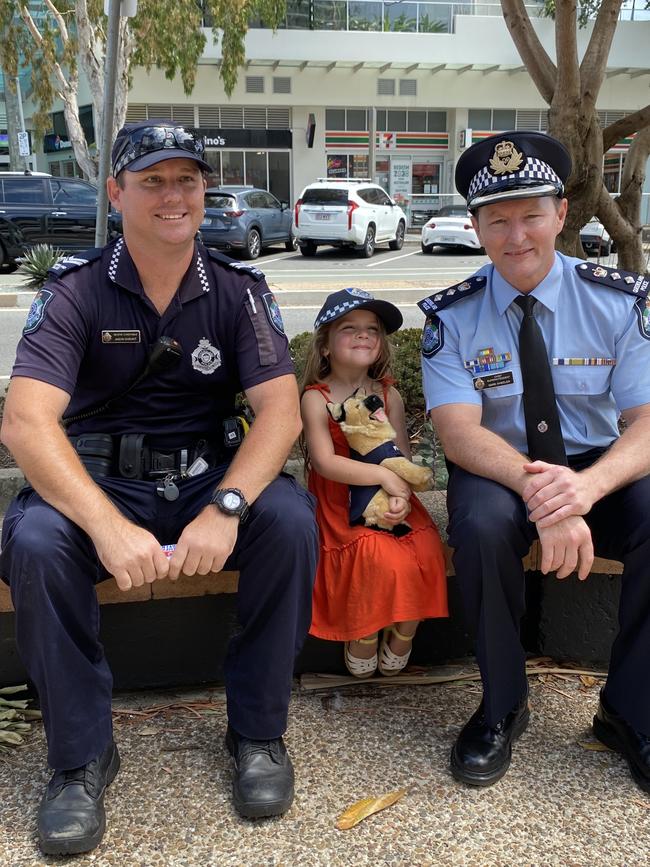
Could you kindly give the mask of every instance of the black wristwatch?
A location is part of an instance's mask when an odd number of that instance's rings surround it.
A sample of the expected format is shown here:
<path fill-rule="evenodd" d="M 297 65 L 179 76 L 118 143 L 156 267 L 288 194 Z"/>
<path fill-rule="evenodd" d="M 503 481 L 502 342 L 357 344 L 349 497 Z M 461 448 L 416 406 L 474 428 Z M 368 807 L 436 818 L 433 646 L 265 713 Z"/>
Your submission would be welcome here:
<path fill-rule="evenodd" d="M 214 493 L 209 503 L 216 505 L 221 512 L 227 515 L 239 518 L 240 523 L 244 523 L 247 519 L 249 515 L 249 506 L 243 493 L 238 488 L 218 488 Z"/>

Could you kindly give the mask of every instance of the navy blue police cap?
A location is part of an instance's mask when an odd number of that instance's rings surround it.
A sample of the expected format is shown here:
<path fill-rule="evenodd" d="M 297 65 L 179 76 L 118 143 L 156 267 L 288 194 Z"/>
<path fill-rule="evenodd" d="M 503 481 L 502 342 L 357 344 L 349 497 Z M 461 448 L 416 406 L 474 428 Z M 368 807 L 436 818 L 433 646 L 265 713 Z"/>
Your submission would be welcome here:
<path fill-rule="evenodd" d="M 391 333 L 398 330 L 403 323 L 403 316 L 397 307 L 388 301 L 377 299 L 367 291 L 355 288 L 347 288 L 331 294 L 327 297 L 314 323 L 314 329 L 318 330 L 321 326 L 329 324 L 357 309 L 367 309 L 375 313 L 384 325 L 387 333 Z"/>
<path fill-rule="evenodd" d="M 469 210 L 474 210 L 484 205 L 507 200 L 544 196 L 563 196 L 564 186 L 571 170 L 571 158 L 566 148 L 556 139 L 544 133 L 525 131 L 507 131 L 486 138 L 468 148 L 461 156 L 457 164 L 455 175 L 456 188 L 465 199 Z"/>
<path fill-rule="evenodd" d="M 133 172 L 141 171 L 167 159 L 186 158 L 195 161 L 203 171 L 210 172 L 212 167 L 203 159 L 205 146 L 203 138 L 198 136 L 191 130 L 187 130 L 174 121 L 163 119 L 149 119 L 149 120 L 125 124 L 118 132 L 111 152 L 112 174 L 114 178 L 125 168 Z"/>

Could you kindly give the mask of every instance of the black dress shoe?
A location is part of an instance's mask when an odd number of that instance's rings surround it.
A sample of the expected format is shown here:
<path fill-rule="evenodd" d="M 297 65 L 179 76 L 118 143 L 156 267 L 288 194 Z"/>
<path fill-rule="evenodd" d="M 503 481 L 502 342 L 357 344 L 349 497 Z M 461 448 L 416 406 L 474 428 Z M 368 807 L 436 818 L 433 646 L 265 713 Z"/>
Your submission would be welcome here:
<path fill-rule="evenodd" d="M 485 720 L 483 700 L 474 714 L 463 728 L 451 752 L 451 770 L 454 777 L 458 780 L 474 786 L 488 786 L 495 783 L 504 776 L 510 764 L 512 752 L 512 742 L 525 731 L 529 720 L 528 698 L 527 694 L 515 708 L 494 726 L 489 726 Z"/>
<path fill-rule="evenodd" d="M 280 815 L 290 808 L 294 795 L 294 773 L 292 765 L 281 737 L 269 740 L 252 740 L 239 735 L 235 730 L 228 726 L 226 737 L 226 745 L 235 762 L 235 772 L 233 782 L 233 798 L 235 807 L 242 816 L 253 818 Z"/>
<path fill-rule="evenodd" d="M 99 757 L 76 769 L 70 770 L 55 770 L 39 807 L 37 822 L 40 848 L 46 854 L 76 854 L 92 850 L 101 842 L 106 826 L 104 803 L 105 788 L 113 781 L 120 767 L 119 753 L 115 744 L 111 743 Z"/>
<path fill-rule="evenodd" d="M 650 793 L 650 736 L 638 732 L 608 706 L 601 693 L 600 703 L 596 714 L 593 719 L 593 731 L 596 738 L 611 749 L 622 754 L 628 763 L 632 777 L 644 791 Z"/>

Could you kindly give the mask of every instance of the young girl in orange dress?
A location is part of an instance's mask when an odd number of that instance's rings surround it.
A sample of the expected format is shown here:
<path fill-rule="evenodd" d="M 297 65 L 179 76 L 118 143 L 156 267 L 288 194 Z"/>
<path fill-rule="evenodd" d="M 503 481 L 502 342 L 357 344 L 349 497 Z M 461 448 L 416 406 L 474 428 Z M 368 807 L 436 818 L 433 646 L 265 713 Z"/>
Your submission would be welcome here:
<path fill-rule="evenodd" d="M 344 661 L 352 676 L 369 677 L 378 669 L 382 675 L 395 675 L 406 666 L 417 627 L 422 619 L 448 616 L 444 557 L 438 530 L 406 482 L 388 468 L 352 459 L 343 432 L 327 411 L 327 402 L 342 403 L 359 387 L 382 398 L 401 453 L 411 458 L 403 402 L 390 375 L 390 346 L 386 335 L 400 328 L 403 316 L 395 306 L 358 289 L 346 289 L 329 295 L 315 322 L 315 332 L 306 365 L 301 403 L 308 472 L 308 488 L 317 497 L 317 516 L 320 532 L 320 556 L 314 591 L 311 634 L 320 638 L 344 642 Z M 394 527 L 407 523 L 410 528 L 405 535 L 349 523 L 350 486 L 382 486 L 390 497 L 386 521 Z"/>

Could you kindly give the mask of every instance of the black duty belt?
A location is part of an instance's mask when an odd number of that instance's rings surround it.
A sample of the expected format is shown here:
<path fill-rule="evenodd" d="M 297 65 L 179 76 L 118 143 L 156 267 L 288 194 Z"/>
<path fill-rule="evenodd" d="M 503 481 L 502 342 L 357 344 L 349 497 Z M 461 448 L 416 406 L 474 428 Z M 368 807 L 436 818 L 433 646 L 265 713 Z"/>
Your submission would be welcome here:
<path fill-rule="evenodd" d="M 228 462 L 236 449 L 228 448 L 213 437 L 190 438 L 183 444 L 170 447 L 156 445 L 147 434 L 133 434 L 115 435 L 99 433 L 89 433 L 70 437 L 70 440 L 89 473 L 92 477 L 118 476 L 129 479 L 159 480 L 171 474 L 183 474 L 199 456 L 211 467 Z"/>

